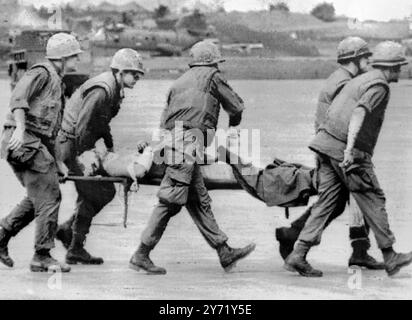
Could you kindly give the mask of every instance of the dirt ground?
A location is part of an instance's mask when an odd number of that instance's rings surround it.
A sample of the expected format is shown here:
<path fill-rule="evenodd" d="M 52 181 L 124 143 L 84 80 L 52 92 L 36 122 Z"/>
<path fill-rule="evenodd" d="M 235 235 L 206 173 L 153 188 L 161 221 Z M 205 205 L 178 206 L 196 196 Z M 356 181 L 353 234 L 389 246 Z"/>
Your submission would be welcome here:
<path fill-rule="evenodd" d="M 351 252 L 348 240 L 347 214 L 341 217 L 326 230 L 320 246 L 313 249 L 309 256 L 311 263 L 324 271 L 324 278 L 307 279 L 283 270 L 274 233 L 276 227 L 289 224 L 280 208 L 268 208 L 242 191 L 211 191 L 216 220 L 229 237 L 231 246 L 242 246 L 253 240 L 257 245 L 256 250 L 230 273 L 226 273 L 221 269 L 215 252 L 206 244 L 185 210 L 171 221 L 162 240 L 152 254 L 153 260 L 169 272 L 164 276 L 150 276 L 128 269 L 128 261 L 139 242 L 140 235 L 156 202 L 156 187 L 142 185 L 140 191 L 130 197 L 129 228 L 122 228 L 122 207 L 120 195 L 95 219 L 87 244 L 88 251 L 105 258 L 105 264 L 101 266 L 74 266 L 70 274 L 32 274 L 28 267 L 33 251 L 34 224 L 31 225 L 10 242 L 10 252 L 15 261 L 15 268 L 9 269 L 0 264 L 0 298 L 5 299 L 388 299 L 412 299 L 412 267 L 406 268 L 395 278 L 388 278 L 383 271 L 347 270 L 347 260 Z M 312 155 L 306 147 L 312 135 L 312 127 L 316 98 L 323 81 L 237 81 L 232 84 L 244 98 L 248 108 L 244 121 L 244 129 L 261 128 L 262 165 L 276 156 L 285 160 L 313 164 Z M 404 81 L 394 86 L 391 105 L 375 157 L 378 176 L 387 195 L 391 226 L 398 240 L 396 249 L 403 251 L 412 250 L 411 192 L 412 188 L 412 135 L 410 103 L 412 99 L 412 82 Z M 124 152 L 131 151 L 138 139 L 150 137 L 151 129 L 157 125 L 169 81 L 141 81 L 134 92 L 129 92 L 121 112 L 112 124 L 117 150 Z M 0 217 L 5 216 L 24 195 L 24 190 L 18 183 L 5 161 L 0 161 Z M 72 184 L 62 185 L 63 201 L 59 218 L 62 222 L 72 214 L 76 194 Z M 0 116 L 3 120 L 10 94 L 7 81 L 0 80 Z M 65 251 L 59 242 L 53 252 L 58 259 L 64 259 Z M 382 259 L 373 238 L 371 254 Z M 292 218 L 300 214 L 304 208 L 291 209 Z M 222 115 L 222 124 L 228 119 Z"/>

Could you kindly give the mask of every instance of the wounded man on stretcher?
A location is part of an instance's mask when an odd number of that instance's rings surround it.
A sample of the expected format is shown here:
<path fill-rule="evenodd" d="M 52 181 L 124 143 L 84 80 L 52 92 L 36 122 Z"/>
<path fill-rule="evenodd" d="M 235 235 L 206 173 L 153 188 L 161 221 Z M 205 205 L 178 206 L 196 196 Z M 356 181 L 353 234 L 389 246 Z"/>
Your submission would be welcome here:
<path fill-rule="evenodd" d="M 257 168 L 250 163 L 246 163 L 237 155 L 220 146 L 218 150 L 218 157 L 215 163 L 202 165 L 200 167 L 207 189 L 243 189 L 256 198 L 262 201 L 268 206 L 290 207 L 305 206 L 310 197 L 317 194 L 316 187 L 314 183 L 314 169 L 298 164 L 290 163 L 277 159 L 264 168 Z M 159 164 L 154 161 L 154 153 L 152 148 L 146 144 L 133 154 L 121 155 L 98 148 L 85 152 L 77 157 L 77 161 L 85 176 L 94 176 L 99 175 L 117 177 L 127 177 L 140 184 L 160 185 L 166 169 L 165 164 Z"/>

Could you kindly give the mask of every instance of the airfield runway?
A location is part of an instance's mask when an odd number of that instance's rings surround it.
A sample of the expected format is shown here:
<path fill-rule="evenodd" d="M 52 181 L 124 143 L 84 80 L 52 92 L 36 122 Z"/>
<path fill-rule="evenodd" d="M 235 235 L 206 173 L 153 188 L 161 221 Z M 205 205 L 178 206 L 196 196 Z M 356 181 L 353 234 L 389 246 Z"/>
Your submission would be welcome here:
<path fill-rule="evenodd" d="M 156 202 L 156 187 L 142 185 L 139 192 L 130 198 L 129 228 L 125 229 L 121 226 L 122 212 L 121 200 L 119 196 L 95 219 L 86 247 L 94 254 L 105 258 L 105 264 L 101 266 L 74 266 L 69 274 L 59 275 L 30 273 L 28 266 L 33 253 L 33 224 L 10 242 L 10 252 L 15 261 L 15 268 L 9 269 L 0 264 L 0 299 L 393 299 L 412 299 L 412 267 L 405 268 L 396 278 L 388 278 L 384 271 L 348 270 L 346 264 L 351 251 L 348 239 L 347 215 L 345 214 L 329 227 L 325 233 L 321 245 L 313 250 L 309 256 L 311 263 L 324 271 L 324 278 L 309 279 L 284 271 L 274 236 L 275 227 L 288 224 L 281 208 L 269 208 L 242 191 L 212 191 L 213 206 L 217 221 L 229 237 L 231 246 L 244 246 L 250 241 L 256 242 L 257 248 L 248 258 L 240 262 L 234 272 L 226 274 L 221 268 L 215 252 L 208 247 L 185 210 L 172 220 L 162 240 L 152 254 L 153 260 L 169 272 L 164 276 L 149 276 L 128 269 L 128 261 L 139 242 L 140 235 Z M 313 156 L 306 147 L 313 134 L 313 119 L 317 96 L 323 82 L 319 80 L 307 81 L 233 81 L 233 86 L 244 99 L 247 107 L 243 128 L 260 129 L 262 166 L 276 156 L 285 160 L 313 165 Z M 391 224 L 397 238 L 396 249 L 400 251 L 412 250 L 412 92 L 412 81 L 402 81 L 393 86 L 392 98 L 375 157 L 376 170 L 382 186 L 386 193 Z M 157 126 L 170 81 L 142 80 L 133 92 L 129 92 L 119 115 L 113 122 L 113 132 L 117 152 L 130 152 L 140 138 L 150 139 L 152 129 Z M 18 183 L 5 161 L 0 161 L 0 217 L 5 216 L 24 195 L 24 190 Z M 72 213 L 76 194 L 72 183 L 62 184 L 63 200 L 59 218 L 62 222 Z M 10 94 L 7 80 L 0 80 L 0 118 L 4 119 Z M 59 259 L 64 259 L 65 249 L 58 242 L 53 252 Z M 376 257 L 382 258 L 373 239 L 371 252 Z M 305 208 L 291 209 L 292 219 L 301 213 Z M 221 115 L 221 127 L 227 123 L 227 116 Z"/>

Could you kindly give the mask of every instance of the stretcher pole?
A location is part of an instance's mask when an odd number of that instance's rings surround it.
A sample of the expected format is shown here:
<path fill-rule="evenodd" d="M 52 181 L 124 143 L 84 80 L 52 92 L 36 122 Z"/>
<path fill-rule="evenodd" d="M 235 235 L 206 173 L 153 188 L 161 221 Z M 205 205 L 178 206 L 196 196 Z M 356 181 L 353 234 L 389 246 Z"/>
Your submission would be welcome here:
<path fill-rule="evenodd" d="M 121 183 L 123 187 L 123 202 L 124 206 L 123 215 L 123 227 L 127 229 L 128 209 L 128 194 L 130 190 L 131 183 L 129 178 L 123 177 L 112 177 L 90 176 L 69 176 L 63 179 L 60 179 L 60 182 L 63 183 L 67 181 L 71 181 L 75 182 L 76 181 L 99 182 L 106 182 Z"/>

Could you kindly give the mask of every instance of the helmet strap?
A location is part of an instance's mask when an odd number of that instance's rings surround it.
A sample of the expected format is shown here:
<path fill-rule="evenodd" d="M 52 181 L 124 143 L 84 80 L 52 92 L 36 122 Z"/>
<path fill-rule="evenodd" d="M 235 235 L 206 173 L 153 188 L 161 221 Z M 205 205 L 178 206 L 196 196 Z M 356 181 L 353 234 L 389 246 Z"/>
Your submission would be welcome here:
<path fill-rule="evenodd" d="M 360 74 L 362 72 L 360 64 L 360 58 L 357 58 L 353 61 L 358 70 L 358 74 Z"/>
<path fill-rule="evenodd" d="M 124 75 L 123 70 L 120 70 L 119 74 L 120 78 L 120 97 L 123 99 L 125 95 L 124 92 L 124 78 L 123 80 Z"/>
<path fill-rule="evenodd" d="M 66 58 L 62 58 L 61 63 L 62 61 L 62 66 L 61 75 L 64 76 L 66 67 Z"/>
<path fill-rule="evenodd" d="M 122 70 L 114 69 L 112 69 L 112 73 L 118 87 L 120 87 L 120 98 L 123 99 L 124 97 L 124 89 L 123 74 Z"/>
<path fill-rule="evenodd" d="M 65 58 L 60 59 L 62 60 L 49 60 L 50 62 L 62 78 L 64 76 L 65 66 Z M 61 66 L 57 66 L 56 63 L 56 61 L 60 61 L 61 62 Z"/>

